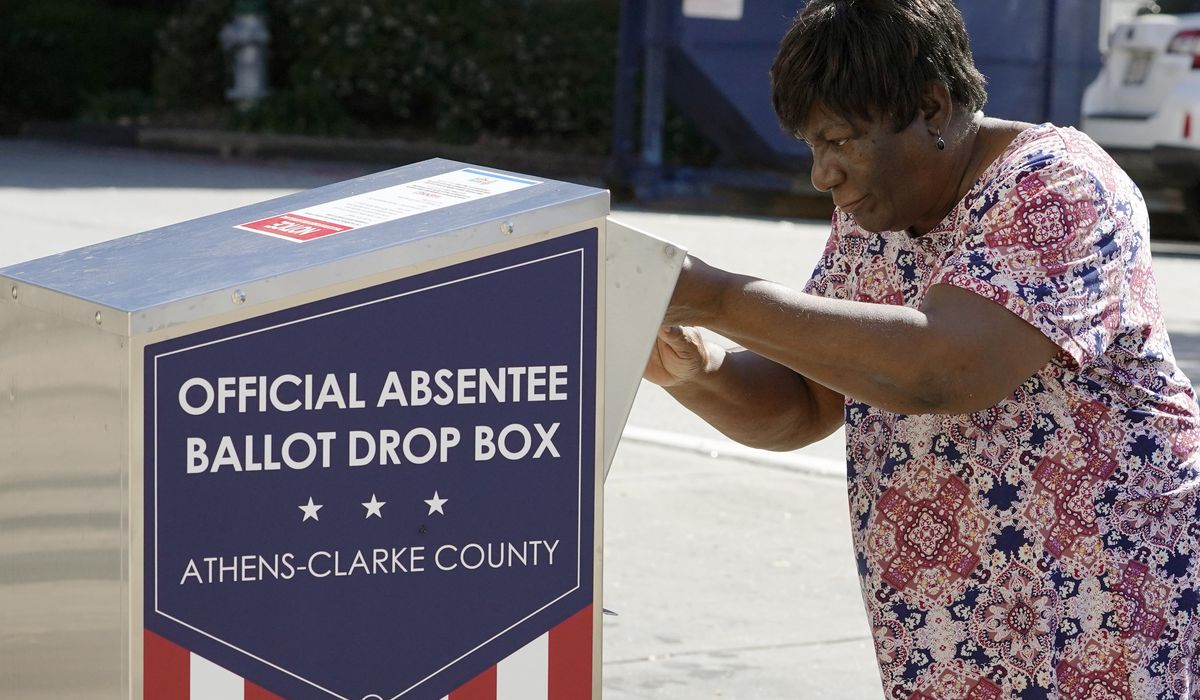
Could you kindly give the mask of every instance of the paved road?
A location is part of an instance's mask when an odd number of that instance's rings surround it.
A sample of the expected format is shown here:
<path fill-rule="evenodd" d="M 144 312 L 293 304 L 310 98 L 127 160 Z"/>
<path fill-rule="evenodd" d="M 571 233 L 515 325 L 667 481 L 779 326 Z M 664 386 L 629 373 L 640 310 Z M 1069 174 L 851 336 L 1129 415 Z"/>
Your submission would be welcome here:
<path fill-rule="evenodd" d="M 853 567 L 842 474 L 840 433 L 803 451 L 782 456 L 737 448 L 671 402 L 662 391 L 646 386 L 639 396 L 606 488 L 605 604 L 620 615 L 605 619 L 604 684 L 606 700 L 733 698 L 879 698 L 878 681 Z M 367 173 L 370 167 L 342 164 L 285 163 L 247 164 L 209 158 L 0 140 L 0 266 Z M 618 211 L 621 220 L 691 249 L 716 264 L 798 286 L 804 282 L 824 243 L 825 223 Z M 1200 378 L 1200 306 L 1193 301 L 1200 288 L 1200 258 L 1160 256 L 1156 262 L 1166 315 L 1181 358 L 1193 378 Z"/>

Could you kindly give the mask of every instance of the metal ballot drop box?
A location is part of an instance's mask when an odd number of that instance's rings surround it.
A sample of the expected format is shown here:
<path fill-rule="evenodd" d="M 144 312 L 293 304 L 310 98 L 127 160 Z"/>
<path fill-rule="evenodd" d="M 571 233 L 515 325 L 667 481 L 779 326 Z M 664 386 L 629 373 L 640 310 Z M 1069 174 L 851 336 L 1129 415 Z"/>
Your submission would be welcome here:
<path fill-rule="evenodd" d="M 501 698 L 576 700 L 600 697 L 602 485 L 682 260 L 682 250 L 609 221 L 607 191 L 438 159 L 431 160 L 5 268 L 0 275 L 0 697 L 10 700 L 125 698 L 155 700 L 250 698 L 402 700 Z"/>

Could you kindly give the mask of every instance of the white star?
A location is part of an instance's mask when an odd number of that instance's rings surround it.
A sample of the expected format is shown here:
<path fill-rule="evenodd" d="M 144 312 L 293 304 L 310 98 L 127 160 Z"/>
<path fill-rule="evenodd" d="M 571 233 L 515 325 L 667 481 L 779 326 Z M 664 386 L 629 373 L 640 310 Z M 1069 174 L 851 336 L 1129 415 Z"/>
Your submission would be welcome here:
<path fill-rule="evenodd" d="M 427 515 L 431 515 L 436 512 L 444 515 L 443 505 L 448 502 L 448 499 L 440 498 L 438 492 L 435 490 L 433 497 L 424 501 L 425 503 L 429 505 L 429 511 Z"/>
<path fill-rule="evenodd" d="M 378 501 L 376 495 L 372 493 L 372 497 L 371 501 L 362 503 L 362 504 L 367 510 L 366 519 L 374 515 L 382 519 L 381 508 L 387 502 Z"/>
<path fill-rule="evenodd" d="M 319 521 L 319 517 L 317 511 L 324 506 L 315 504 L 311 496 L 308 501 L 307 505 L 297 506 L 304 512 L 304 516 L 302 520 L 304 522 L 311 518 L 311 519 Z"/>

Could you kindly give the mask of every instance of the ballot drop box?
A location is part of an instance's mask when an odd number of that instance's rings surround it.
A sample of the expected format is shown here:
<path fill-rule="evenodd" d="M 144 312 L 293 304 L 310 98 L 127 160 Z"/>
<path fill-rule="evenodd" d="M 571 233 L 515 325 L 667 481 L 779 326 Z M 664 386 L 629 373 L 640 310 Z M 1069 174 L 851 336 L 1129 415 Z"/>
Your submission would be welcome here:
<path fill-rule="evenodd" d="M 609 195 L 603 190 L 443 160 L 431 160 L 5 268 L 0 278 L 0 698 L 26 698 L 450 700 L 582 700 L 599 697 L 603 482 L 682 259 L 681 250 L 608 220 Z"/>

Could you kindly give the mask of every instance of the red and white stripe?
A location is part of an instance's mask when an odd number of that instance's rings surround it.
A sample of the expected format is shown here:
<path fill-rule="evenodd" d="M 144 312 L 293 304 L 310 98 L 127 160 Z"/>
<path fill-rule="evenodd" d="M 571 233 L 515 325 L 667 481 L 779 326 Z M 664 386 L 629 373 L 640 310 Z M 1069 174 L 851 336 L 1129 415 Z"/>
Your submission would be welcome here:
<path fill-rule="evenodd" d="M 147 630 L 143 636 L 144 649 L 143 700 L 283 700 L 278 696 L 269 692 L 206 659 Z"/>
<path fill-rule="evenodd" d="M 593 607 L 589 606 L 499 662 L 440 700 L 586 700 L 592 697 Z M 144 634 L 144 700 L 283 700 L 279 696 L 267 691 L 214 663 L 147 630 Z"/>

